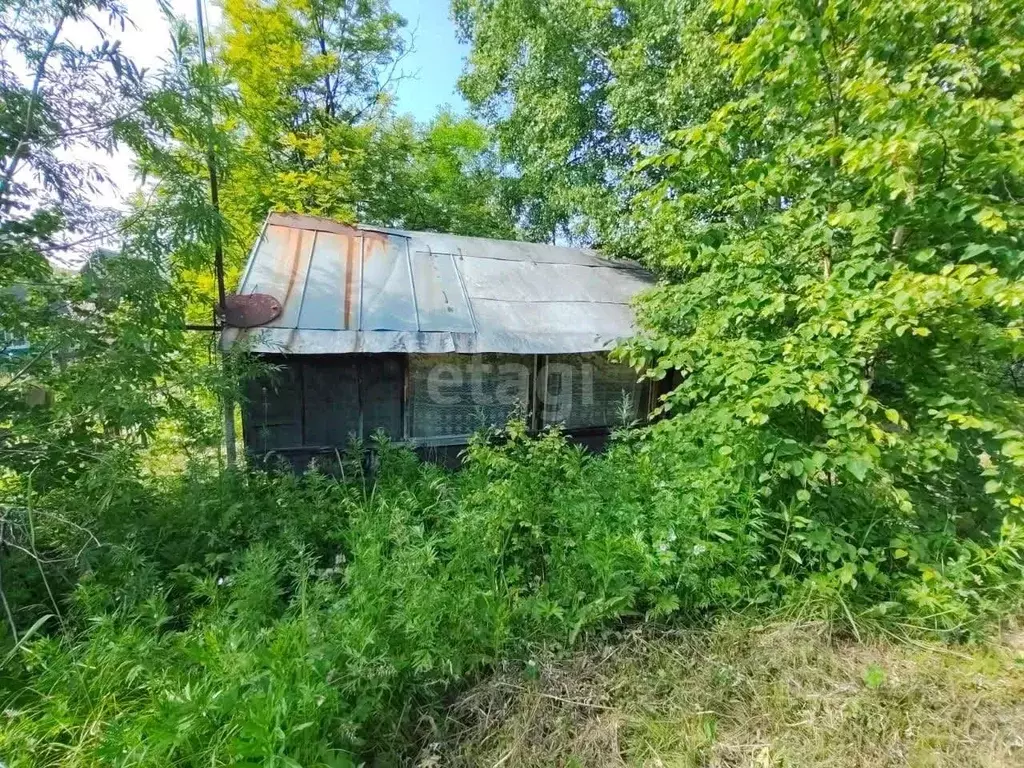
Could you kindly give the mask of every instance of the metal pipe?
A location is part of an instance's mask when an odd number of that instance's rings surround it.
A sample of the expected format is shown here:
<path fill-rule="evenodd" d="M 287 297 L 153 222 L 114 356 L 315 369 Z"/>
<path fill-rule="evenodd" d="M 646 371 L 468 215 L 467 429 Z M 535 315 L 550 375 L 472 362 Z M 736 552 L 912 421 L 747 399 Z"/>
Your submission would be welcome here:
<path fill-rule="evenodd" d="M 207 161 L 211 200 L 212 205 L 219 218 L 220 211 L 219 202 L 219 189 L 216 168 L 216 161 L 211 134 L 213 129 L 212 112 L 209 102 L 205 100 L 206 115 L 208 124 L 207 147 Z M 218 294 L 218 311 L 223 314 L 226 295 L 224 277 L 224 266 L 222 240 L 219 219 L 215 231 L 214 252 Z M 201 63 L 205 69 L 208 65 L 205 36 L 205 27 L 203 15 L 202 0 L 196 0 L 198 27 L 198 38 Z"/>
<path fill-rule="evenodd" d="M 208 101 L 204 100 L 208 125 L 207 144 L 207 157 L 211 202 L 217 217 L 214 235 L 214 254 L 218 296 L 218 304 L 214 311 L 214 319 L 223 315 L 226 304 L 226 295 L 224 277 L 224 263 L 221 230 L 218 182 L 212 136 L 213 128 L 212 109 Z M 226 464 L 228 468 L 234 468 L 236 464 L 236 439 L 234 419 L 235 411 L 235 404 L 230 392 L 225 392 L 223 399 L 223 414 Z M 204 70 L 208 65 L 206 47 L 202 0 L 196 0 L 200 57 Z M 222 370 L 227 370 L 226 355 L 222 349 Z"/>

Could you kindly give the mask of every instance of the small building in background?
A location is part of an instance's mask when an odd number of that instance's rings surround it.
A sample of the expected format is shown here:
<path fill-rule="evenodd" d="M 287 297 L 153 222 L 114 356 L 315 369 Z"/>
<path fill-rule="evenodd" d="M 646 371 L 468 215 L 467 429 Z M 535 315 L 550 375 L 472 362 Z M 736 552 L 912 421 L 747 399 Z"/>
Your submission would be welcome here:
<path fill-rule="evenodd" d="M 610 362 L 606 352 L 634 332 L 631 298 L 652 284 L 652 276 L 634 263 L 605 259 L 592 250 L 341 224 L 330 220 L 289 214 L 271 214 L 251 254 L 235 302 L 245 316 L 250 304 L 262 304 L 269 322 L 263 322 L 257 311 L 223 332 L 225 348 L 239 343 L 274 366 L 275 374 L 249 382 L 243 410 L 244 443 L 249 454 L 258 459 L 277 454 L 301 469 L 318 455 L 334 456 L 356 438 L 366 438 L 381 429 L 395 441 L 416 446 L 427 458 L 451 463 L 475 431 L 520 416 L 536 431 L 557 423 L 581 443 L 598 448 L 613 428 L 643 418 L 652 406 L 653 393 L 630 368 Z"/>

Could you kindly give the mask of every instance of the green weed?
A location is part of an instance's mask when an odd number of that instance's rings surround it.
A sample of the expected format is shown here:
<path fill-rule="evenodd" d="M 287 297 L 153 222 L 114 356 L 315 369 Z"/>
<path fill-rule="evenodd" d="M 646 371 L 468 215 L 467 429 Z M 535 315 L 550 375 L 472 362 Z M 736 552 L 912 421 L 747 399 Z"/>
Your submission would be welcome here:
<path fill-rule="evenodd" d="M 383 442 L 377 445 L 379 466 L 371 478 L 354 461 L 343 481 L 322 475 L 223 474 L 201 463 L 178 475 L 147 475 L 119 462 L 99 469 L 74 485 L 32 500 L 39 519 L 66 521 L 41 528 L 37 547 L 60 566 L 62 627 L 46 625 L 5 664 L 0 750 L 12 765 L 220 765 L 344 765 L 370 758 L 409 759 L 421 718 L 467 680 L 511 659 L 523 659 L 522 681 L 530 684 L 530 660 L 537 652 L 560 653 L 640 620 L 698 623 L 717 613 L 751 609 L 824 620 L 852 634 L 885 632 L 957 639 L 982 632 L 1019 598 L 1018 531 L 1011 525 L 968 539 L 869 507 L 863 487 L 836 490 L 830 504 L 780 510 L 762 491 L 767 486 L 744 470 L 743 452 L 763 450 L 753 439 L 728 454 L 695 440 L 683 443 L 676 428 L 624 435 L 604 457 L 585 454 L 553 432 L 531 439 L 519 423 L 472 443 L 462 472 L 447 473 Z M 699 761 L 715 741 L 719 720 L 710 712 L 680 720 L 668 729 L 651 721 L 634 748 L 685 753 Z M 34 561 L 4 563 L 20 591 L 13 621 L 27 628 L 48 606 Z M 717 689 L 738 685 L 743 672 L 726 663 L 706 670 Z M 865 678 L 858 685 L 881 695 L 895 686 Z"/>

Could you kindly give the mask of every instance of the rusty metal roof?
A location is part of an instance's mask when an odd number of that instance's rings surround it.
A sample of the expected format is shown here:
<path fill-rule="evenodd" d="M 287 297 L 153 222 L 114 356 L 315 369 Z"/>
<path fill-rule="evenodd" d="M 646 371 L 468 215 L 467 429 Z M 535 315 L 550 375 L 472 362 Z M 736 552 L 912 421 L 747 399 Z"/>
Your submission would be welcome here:
<path fill-rule="evenodd" d="M 254 352 L 303 354 L 325 354 L 362 352 L 555 354 L 601 351 L 633 333 L 632 297 L 652 284 L 653 277 L 634 263 L 604 259 L 594 251 L 520 242 L 360 226 L 350 227 L 324 218 L 272 213 L 242 275 L 239 294 L 266 293 L 281 301 L 282 311 L 276 319 L 259 328 L 225 330 L 222 342 L 226 347 L 243 338 Z"/>

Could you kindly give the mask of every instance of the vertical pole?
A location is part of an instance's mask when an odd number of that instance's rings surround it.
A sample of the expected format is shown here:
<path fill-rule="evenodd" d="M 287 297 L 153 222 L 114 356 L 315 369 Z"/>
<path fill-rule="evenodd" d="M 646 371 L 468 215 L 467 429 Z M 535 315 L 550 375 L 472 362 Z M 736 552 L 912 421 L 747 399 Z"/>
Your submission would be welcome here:
<path fill-rule="evenodd" d="M 213 126 L 212 117 L 212 110 L 207 102 L 206 107 L 208 127 L 207 144 L 207 158 L 211 203 L 218 217 L 214 232 L 214 263 L 218 294 L 218 304 L 215 310 L 215 325 L 218 320 L 223 333 L 223 316 L 226 300 L 224 273 L 224 263 L 221 230 L 218 181 L 212 135 Z M 230 469 L 236 466 L 235 401 L 228 390 L 223 397 L 223 412 L 226 466 Z M 196 0 L 198 34 L 201 62 L 204 68 L 208 66 L 205 37 L 205 26 L 203 17 L 202 0 Z M 222 372 L 227 372 L 226 350 L 222 350 Z"/>
<path fill-rule="evenodd" d="M 236 466 L 237 459 L 236 452 L 236 444 L 237 438 L 235 428 L 235 402 L 229 388 L 224 393 L 222 398 L 226 465 L 230 470 Z M 228 374 L 228 350 L 221 349 L 221 361 L 222 373 Z M 220 325 L 223 331 L 223 320 Z"/>

